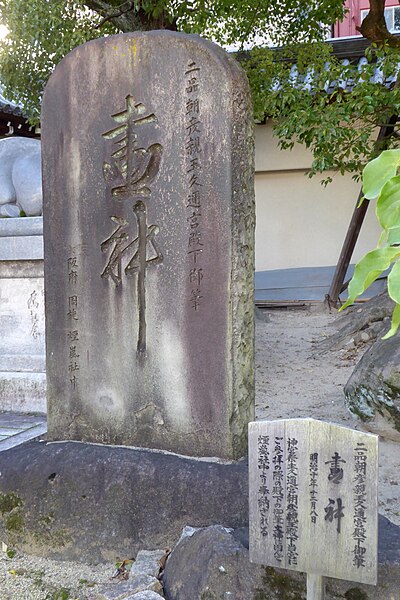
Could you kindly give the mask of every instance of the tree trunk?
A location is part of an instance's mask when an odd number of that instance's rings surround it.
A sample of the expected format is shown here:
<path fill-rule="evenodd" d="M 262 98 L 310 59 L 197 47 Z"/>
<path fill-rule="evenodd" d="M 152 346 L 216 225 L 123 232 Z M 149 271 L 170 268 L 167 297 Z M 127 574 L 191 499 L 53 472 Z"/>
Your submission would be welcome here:
<path fill-rule="evenodd" d="M 102 24 L 109 22 L 116 26 L 122 32 L 136 31 L 141 30 L 146 31 L 151 30 L 162 29 L 177 30 L 176 19 L 169 14 L 165 9 L 155 16 L 141 7 L 135 8 L 135 2 L 131 0 L 122 3 L 102 0 L 87 0 L 85 3 L 87 7 L 96 12 L 103 18 Z"/>

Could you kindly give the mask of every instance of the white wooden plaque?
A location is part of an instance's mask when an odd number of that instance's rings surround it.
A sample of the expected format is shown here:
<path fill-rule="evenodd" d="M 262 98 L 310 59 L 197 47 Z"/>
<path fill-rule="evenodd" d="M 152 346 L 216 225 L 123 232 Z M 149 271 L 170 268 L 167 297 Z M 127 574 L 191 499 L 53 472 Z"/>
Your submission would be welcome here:
<path fill-rule="evenodd" d="M 311 419 L 290 419 L 284 420 L 253 422 L 249 424 L 249 494 L 250 562 L 369 584 L 377 584 L 377 543 L 378 519 L 377 506 L 378 436 Z"/>

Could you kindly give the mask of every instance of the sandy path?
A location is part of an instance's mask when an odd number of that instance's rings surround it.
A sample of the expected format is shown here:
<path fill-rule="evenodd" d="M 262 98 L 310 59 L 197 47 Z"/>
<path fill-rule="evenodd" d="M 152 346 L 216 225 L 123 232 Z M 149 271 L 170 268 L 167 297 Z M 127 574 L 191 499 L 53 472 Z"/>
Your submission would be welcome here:
<path fill-rule="evenodd" d="M 311 343 L 332 334 L 334 330 L 332 324 L 335 317 L 320 310 L 279 310 L 266 311 L 271 322 L 265 322 L 257 319 L 256 326 L 256 415 L 258 419 L 270 419 L 304 417 L 311 417 L 362 430 L 362 423 L 348 412 L 345 406 L 343 389 L 359 357 L 350 352 L 342 351 L 332 351 L 316 356 Z M 380 440 L 379 479 L 379 511 L 400 526 L 400 447 L 397 443 Z"/>

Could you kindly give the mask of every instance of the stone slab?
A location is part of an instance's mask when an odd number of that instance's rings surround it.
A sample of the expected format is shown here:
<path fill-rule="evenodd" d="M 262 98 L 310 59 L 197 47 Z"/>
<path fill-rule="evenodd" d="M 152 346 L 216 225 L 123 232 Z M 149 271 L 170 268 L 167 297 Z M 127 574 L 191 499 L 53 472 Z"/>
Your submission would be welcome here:
<path fill-rule="evenodd" d="M 19 236 L 0 237 L 0 260 L 4 261 L 25 260 L 42 260 L 44 255 L 43 244 L 43 238 L 38 235 L 23 236 L 17 235 Z"/>
<path fill-rule="evenodd" d="M 36 425 L 11 436 L 5 438 L 0 441 L 0 452 L 7 450 L 26 443 L 32 441 L 39 439 L 44 439 L 46 435 L 47 431 L 47 425 L 45 421 L 44 423 Z"/>
<path fill-rule="evenodd" d="M 37 217 L 28 217 L 8 219 L 0 219 L 0 237 L 32 236 L 43 236 L 43 219 L 42 215 Z"/>
<path fill-rule="evenodd" d="M 204 460 L 179 456 L 163 452 L 75 442 L 31 442 L 0 453 L 0 495 L 15 494 L 23 504 L 15 510 L 24 524 L 20 530 L 7 529 L 8 512 L 0 516 L 0 538 L 11 546 L 33 554 L 59 559 L 71 559 L 80 562 L 115 562 L 135 555 L 143 548 L 165 548 L 174 544 L 187 522 L 197 527 L 218 522 L 229 527 L 244 526 L 247 521 L 247 467 L 244 461 L 234 462 Z"/>
<path fill-rule="evenodd" d="M 46 373 L 12 372 L 3 372 L 0 372 L 0 408 L 4 411 L 11 411 L 17 413 L 46 413 Z"/>
<path fill-rule="evenodd" d="M 254 411 L 253 335 L 254 209 L 253 127 L 251 101 L 246 77 L 236 61 L 217 46 L 194 36 L 165 31 L 122 34 L 92 41 L 72 51 L 53 72 L 44 93 L 42 119 L 44 210 L 49 434 L 54 440 L 71 439 L 159 448 L 197 456 L 239 457 L 246 453 L 247 425 Z"/>
<path fill-rule="evenodd" d="M 0 261 L 0 279 L 18 279 L 25 278 L 40 279 L 44 277 L 44 265 L 43 260 L 19 260 L 17 261 Z"/>

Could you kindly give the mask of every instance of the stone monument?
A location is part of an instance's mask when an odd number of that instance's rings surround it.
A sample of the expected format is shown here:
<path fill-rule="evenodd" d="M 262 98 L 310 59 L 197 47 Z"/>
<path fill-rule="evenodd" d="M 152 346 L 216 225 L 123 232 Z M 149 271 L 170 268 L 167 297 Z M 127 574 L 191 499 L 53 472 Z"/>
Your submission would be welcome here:
<path fill-rule="evenodd" d="M 253 263 L 254 245 L 253 138 L 251 101 L 246 77 L 235 60 L 218 47 L 196 36 L 163 31 L 117 35 L 93 41 L 75 49 L 58 66 L 46 86 L 42 114 L 47 362 L 49 439 L 66 439 L 163 449 L 189 455 L 237 458 L 246 453 L 247 425 L 253 414 Z"/>

